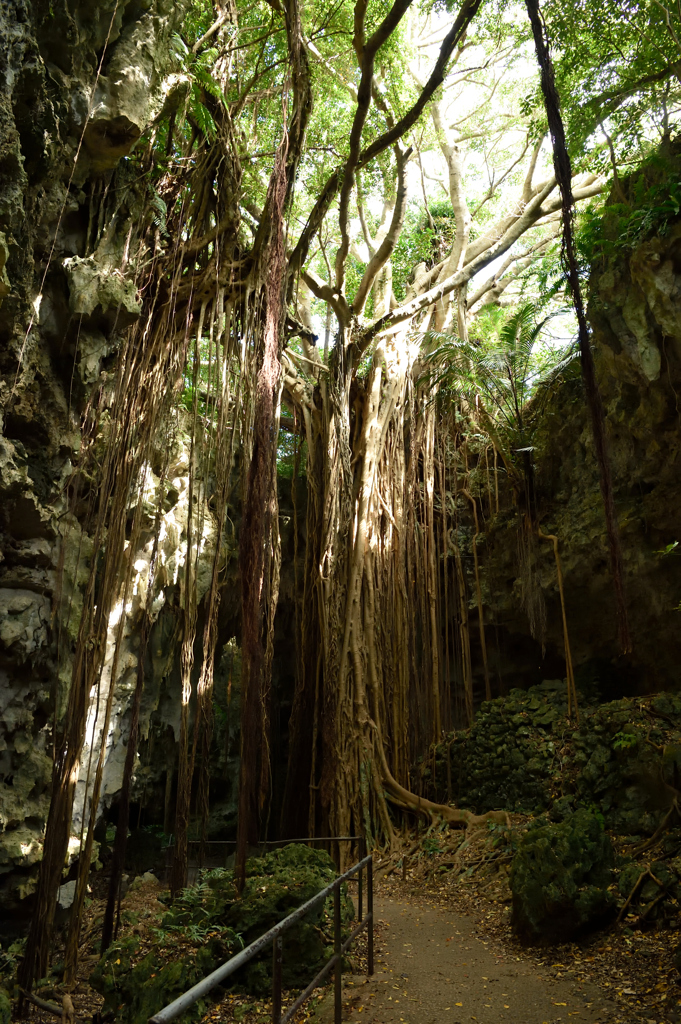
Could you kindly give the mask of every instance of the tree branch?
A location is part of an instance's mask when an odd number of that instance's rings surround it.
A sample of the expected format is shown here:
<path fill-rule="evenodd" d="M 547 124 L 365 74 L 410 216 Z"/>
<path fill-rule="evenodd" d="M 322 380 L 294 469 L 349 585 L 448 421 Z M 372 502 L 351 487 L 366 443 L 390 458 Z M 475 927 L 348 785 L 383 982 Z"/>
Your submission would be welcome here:
<path fill-rule="evenodd" d="M 467 204 L 463 186 L 463 163 L 459 146 L 448 141 L 442 119 L 439 102 L 432 102 L 431 113 L 441 149 L 447 164 L 449 180 L 449 191 L 455 222 L 455 235 L 452 250 L 443 267 L 444 276 L 449 276 L 461 267 L 470 234 L 471 216 Z"/>
<path fill-rule="evenodd" d="M 187 242 L 182 245 L 181 251 L 184 256 L 196 254 L 218 238 L 227 228 L 234 225 L 234 213 L 230 212 L 213 228 L 199 238 Z"/>
<path fill-rule="evenodd" d="M 403 155 L 396 146 L 396 153 L 398 180 L 396 199 L 390 226 L 379 248 L 372 256 L 365 270 L 352 305 L 352 312 L 358 316 L 362 313 L 370 290 L 376 278 L 391 256 L 401 233 L 407 206 L 406 166 L 412 151 L 410 147 Z"/>
<path fill-rule="evenodd" d="M 556 178 L 553 176 L 546 181 L 536 186 L 533 191 L 532 198 L 527 202 L 521 197 L 514 211 L 492 227 L 484 235 L 470 243 L 467 249 L 465 259 L 465 265 L 486 251 L 500 239 L 520 220 L 528 223 L 521 233 L 538 220 L 541 215 L 539 211 L 543 203 L 555 189 L 557 185 Z"/>
<path fill-rule="evenodd" d="M 345 298 L 341 295 L 330 285 L 328 285 L 321 281 L 311 269 L 303 271 L 300 275 L 315 296 L 331 305 L 340 323 L 344 325 L 348 324 L 351 318 L 351 310 Z"/>
<path fill-rule="evenodd" d="M 370 234 L 366 220 L 364 208 L 364 199 L 362 190 L 360 177 L 358 172 L 356 177 L 357 183 L 356 199 L 358 212 L 363 235 L 371 259 L 375 252 L 375 246 Z"/>
<path fill-rule="evenodd" d="M 376 336 L 414 317 L 417 313 L 438 301 L 444 296 L 465 284 L 477 273 L 492 261 L 505 253 L 539 218 L 543 201 L 555 187 L 555 179 L 551 179 L 519 216 L 514 217 L 511 224 L 500 237 L 496 245 L 488 243 L 481 252 L 461 269 L 443 280 L 428 291 L 384 316 L 366 329 L 357 343 L 359 350 L 362 354 Z"/>
<path fill-rule="evenodd" d="M 306 39 L 306 45 L 309 50 L 325 68 L 329 73 L 349 94 L 354 101 L 357 101 L 357 90 L 353 84 L 345 80 L 338 70 L 327 60 L 319 50 L 313 41 Z"/>
<path fill-rule="evenodd" d="M 496 181 L 493 176 L 489 187 L 484 197 L 470 215 L 472 220 L 476 218 L 486 203 L 492 199 L 501 185 L 523 159 L 529 147 L 529 136 L 521 153 Z"/>
<path fill-rule="evenodd" d="M 218 17 L 217 19 L 203 35 L 195 42 L 192 48 L 192 53 L 197 53 L 200 48 L 224 23 L 228 17 L 228 11 L 223 11 Z"/>
<path fill-rule="evenodd" d="M 350 134 L 349 153 L 342 172 L 342 181 L 339 202 L 339 224 L 341 235 L 341 242 L 336 255 L 335 265 L 336 287 L 340 293 L 343 288 L 345 267 L 350 245 L 348 230 L 349 202 L 355 179 L 355 172 L 361 156 L 361 137 L 368 113 L 372 97 L 375 56 L 378 50 L 394 32 L 413 0 L 396 0 L 388 14 L 368 40 L 364 41 L 364 23 L 368 0 L 357 0 L 354 15 L 354 32 L 353 43 L 362 72 L 357 94 L 357 105 Z"/>
<path fill-rule="evenodd" d="M 284 148 L 286 184 L 283 209 L 289 209 L 296 174 L 303 148 L 306 130 L 312 107 L 312 96 L 308 56 L 304 45 L 298 0 L 282 0 L 286 27 L 288 57 L 292 86 L 291 116 L 289 125 L 284 124 L 284 132 L 280 146 Z M 262 215 L 253 244 L 253 264 L 259 266 L 260 254 L 266 247 L 267 240 L 274 226 L 271 211 L 272 206 L 277 200 L 271 179 Z"/>
<path fill-rule="evenodd" d="M 396 124 L 367 147 L 361 154 L 356 169 L 361 169 L 382 152 L 401 138 L 415 124 L 438 87 L 442 84 L 449 60 L 457 44 L 480 7 L 482 0 L 464 0 L 455 22 L 443 41 L 438 58 L 428 81 L 417 100 L 410 109 Z M 289 290 L 295 277 L 306 260 L 311 240 L 317 232 L 341 183 L 341 168 L 331 175 L 308 218 L 307 223 L 291 255 L 289 262 Z"/>
<path fill-rule="evenodd" d="M 672 77 L 681 79 L 681 61 L 677 61 L 666 66 L 659 71 L 643 76 L 639 79 L 619 89 L 607 90 L 583 104 L 587 108 L 596 108 L 597 112 L 594 116 L 594 127 L 606 116 L 613 113 L 627 99 L 646 86 L 663 82 Z"/>
<path fill-rule="evenodd" d="M 602 193 L 607 185 L 601 181 L 597 181 L 592 184 L 579 188 L 573 189 L 573 200 L 576 202 L 590 198 Z M 537 221 L 555 213 L 561 210 L 561 200 L 557 197 L 545 205 L 542 205 L 537 216 Z"/>
<path fill-rule="evenodd" d="M 537 142 L 533 150 L 524 182 L 522 196 L 524 203 L 529 202 L 532 196 L 532 184 L 538 159 L 544 140 L 545 136 L 542 136 Z"/>
<path fill-rule="evenodd" d="M 541 239 L 532 246 L 520 253 L 510 254 L 504 262 L 491 277 L 487 279 L 484 283 L 468 300 L 468 307 L 469 311 L 490 292 L 500 288 L 499 295 L 517 277 L 520 271 L 526 269 L 541 251 L 560 234 L 560 227 L 558 221 L 556 227 L 548 236 Z M 508 279 L 504 278 L 505 272 L 515 263 L 513 274 Z"/>

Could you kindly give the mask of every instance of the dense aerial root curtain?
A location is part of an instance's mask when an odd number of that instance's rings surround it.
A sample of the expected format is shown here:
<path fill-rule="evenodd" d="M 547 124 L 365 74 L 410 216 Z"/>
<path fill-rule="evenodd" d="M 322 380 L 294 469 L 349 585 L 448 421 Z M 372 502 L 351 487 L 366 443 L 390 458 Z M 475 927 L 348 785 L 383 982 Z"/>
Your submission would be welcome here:
<path fill-rule="evenodd" d="M 114 454 L 114 446 L 110 446 L 100 494 L 93 549 L 103 546 L 105 534 L 108 540 L 98 580 L 98 560 L 94 559 L 89 576 L 76 646 L 68 704 L 60 737 L 56 737 L 51 798 L 34 908 L 24 957 L 17 978 L 22 989 L 29 991 L 35 978 L 46 974 L 57 892 L 67 853 L 75 789 L 85 737 L 86 719 L 90 692 L 101 671 L 109 615 L 117 589 L 119 553 L 124 550 L 126 513 L 135 460 L 131 458 L 122 466 Z M 116 438 L 125 453 L 130 443 L 130 423 L 127 428 L 121 420 L 112 417 L 114 424 L 122 429 Z M 123 393 L 128 383 L 125 362 L 122 357 L 117 382 L 118 398 L 124 400 Z"/>
<path fill-rule="evenodd" d="M 214 501 L 217 529 L 210 584 L 205 603 L 202 664 L 197 685 L 197 702 L 192 755 L 192 764 L 198 760 L 197 808 L 201 823 L 201 842 L 198 862 L 203 863 L 208 824 L 210 773 L 209 756 L 213 730 L 213 698 L 215 655 L 218 636 L 217 623 L 221 597 L 220 572 L 224 557 L 223 540 L 234 455 L 237 416 L 234 411 L 230 421 L 228 414 L 232 409 L 228 366 L 233 355 L 232 346 L 238 342 L 237 331 L 232 329 L 232 310 L 230 305 L 225 311 L 223 294 L 219 293 L 212 310 L 210 338 L 218 322 L 215 351 L 219 392 L 214 396 L 218 407 L 214 444 L 214 459 L 216 486 Z M 220 358 L 222 339 L 225 354 Z M 234 407 L 240 400 L 235 396 Z"/>
<path fill-rule="evenodd" d="M 81 923 L 90 870 L 106 752 L 123 635 L 126 618 L 125 610 L 129 603 L 133 577 L 133 553 L 138 547 L 143 507 L 143 496 L 148 473 L 143 472 L 137 491 L 137 500 L 121 589 L 121 612 L 116 632 L 113 661 L 110 668 L 108 691 L 95 777 L 90 798 L 90 812 L 85 845 L 81 843 L 75 896 L 72 904 L 65 950 L 64 984 L 70 989 L 75 985 L 77 973 Z M 83 810 L 83 820 L 85 821 L 87 805 L 87 784 Z"/>
<path fill-rule="evenodd" d="M 189 472 L 186 548 L 184 571 L 182 628 L 183 632 L 180 659 L 181 683 L 181 701 L 178 767 L 178 782 L 174 831 L 175 840 L 170 882 L 170 890 L 173 897 L 187 885 L 188 859 L 188 833 L 193 766 L 189 751 L 189 714 L 192 691 L 192 677 L 197 610 L 196 605 L 196 566 L 200 542 L 200 530 L 195 541 L 194 493 L 196 484 L 196 452 L 198 412 L 199 341 L 205 313 L 203 307 L 194 349 L 193 401 Z"/>
<path fill-rule="evenodd" d="M 160 424 L 168 413 L 173 391 L 166 383 L 178 380 L 184 361 L 182 335 L 175 332 L 171 342 L 160 346 L 160 338 L 167 338 L 167 308 L 158 326 L 158 332 L 147 340 L 139 326 L 128 333 L 121 352 L 108 424 L 107 445 L 102 466 L 97 446 L 101 407 L 94 401 L 86 415 L 79 467 L 81 478 L 90 473 L 97 482 L 96 496 L 92 495 L 93 511 L 86 528 L 92 530 L 93 550 L 102 552 L 101 558 L 92 559 L 75 648 L 67 709 L 55 745 L 51 800 L 33 913 L 25 953 L 17 978 L 22 989 L 29 991 L 35 978 L 46 975 L 57 894 L 67 853 L 75 789 L 79 774 L 90 694 L 102 670 L 111 611 L 120 590 L 126 543 L 126 517 L 145 465 L 149 460 Z M 78 473 L 73 476 L 71 503 L 77 500 Z M 108 399 L 100 393 L 98 401 L 108 404 Z"/>
<path fill-rule="evenodd" d="M 108 948 L 114 935 L 114 918 L 119 904 L 128 834 L 131 790 L 133 773 L 137 751 L 139 734 L 139 716 L 142 696 L 144 688 L 144 662 L 148 645 L 150 622 L 148 609 L 145 610 L 140 630 L 139 658 L 138 662 L 130 725 L 119 804 L 116 832 L 112 852 L 111 869 L 106 906 L 103 920 L 100 952 L 103 954 Z"/>
<path fill-rule="evenodd" d="M 186 282 L 186 260 L 195 263 L 205 237 L 205 218 L 186 205 L 182 197 L 187 179 L 180 175 L 167 195 L 169 238 L 181 239 L 166 253 L 156 245 L 154 221 L 143 218 L 139 246 L 153 255 L 143 262 L 136 283 L 145 303 L 144 316 L 123 335 L 117 357 L 117 369 L 112 389 L 97 386 L 84 412 L 82 442 L 69 486 L 69 507 L 74 511 L 85 504 L 89 509 L 81 527 L 100 556 L 91 560 L 73 657 L 67 710 L 56 731 L 51 800 L 31 923 L 18 980 L 22 989 L 29 992 L 35 978 L 46 975 L 57 895 L 67 854 L 75 790 L 79 775 L 90 695 L 101 673 L 113 605 L 120 595 L 126 560 L 128 514 L 133 507 L 145 466 L 152 465 L 167 442 L 167 426 L 182 390 L 191 328 L 201 296 L 196 297 L 193 278 Z M 225 127 L 221 149 L 220 180 L 230 180 L 229 137 Z M 211 151 L 203 151 L 186 176 L 210 170 Z M 228 227 L 237 219 L 233 213 L 224 220 Z"/>
<path fill-rule="evenodd" d="M 425 808 L 418 794 L 410 791 L 409 766 L 417 752 L 425 754 L 445 726 L 441 702 L 450 681 L 444 678 L 439 591 L 440 559 L 436 546 L 434 411 L 424 409 L 412 376 L 418 349 L 406 321 L 389 333 L 382 317 L 375 331 L 356 321 L 373 281 L 364 278 L 355 297 L 348 296 L 343 261 L 348 248 L 348 198 L 359 171 L 404 135 L 442 82 L 449 59 L 479 7 L 477 0 L 463 3 L 448 32 L 429 80 L 411 110 L 364 151 L 358 143 L 367 114 L 374 57 L 406 10 L 407 4 L 386 5 L 385 21 L 365 39 L 366 4 L 355 5 L 354 47 L 362 76 L 347 160 L 326 182 L 289 261 L 291 295 L 295 292 L 295 278 L 336 194 L 341 245 L 335 262 L 335 286 L 326 286 L 305 270 L 303 280 L 318 298 L 331 304 L 338 321 L 338 333 L 328 361 L 319 359 L 312 347 L 306 352 L 307 380 L 295 371 L 295 357 L 283 356 L 285 400 L 300 412 L 307 442 L 308 549 L 315 545 L 314 557 L 306 557 L 299 671 L 289 727 L 289 757 L 282 821 L 298 820 L 304 774 L 309 776 L 309 834 L 340 835 L 361 831 L 370 845 L 395 840 L 386 800 L 400 808 L 457 823 L 466 822 L 468 812 L 438 805 Z M 386 240 L 392 245 L 400 224 L 399 199 L 402 166 L 410 151 L 395 150 L 397 197 Z M 370 259 L 365 275 L 379 270 L 385 249 Z M 466 705 L 472 715 L 472 693 L 467 688 Z M 470 685 L 470 657 L 464 675 Z"/>
<path fill-rule="evenodd" d="M 285 166 L 288 139 L 285 135 L 277 153 L 275 169 L 271 180 L 267 208 L 273 223 L 273 235 L 266 250 L 263 348 L 256 386 L 253 449 L 249 469 L 240 548 L 240 570 L 242 593 L 242 668 L 243 690 L 237 846 L 237 876 L 243 885 L 247 847 L 258 840 L 261 797 L 262 759 L 265 755 L 265 720 L 263 698 L 266 686 L 265 671 L 264 617 L 268 588 L 266 584 L 266 547 L 271 535 L 273 510 L 272 503 L 276 485 L 276 441 L 278 426 L 275 417 L 276 400 L 279 388 L 281 332 L 284 308 L 283 293 L 285 262 L 283 231 L 286 183 Z"/>
<path fill-rule="evenodd" d="M 244 886 L 247 846 L 258 839 L 269 769 L 266 731 L 267 711 L 265 704 L 270 682 L 265 678 L 271 660 L 266 656 L 266 618 L 271 611 L 270 560 L 271 545 L 276 544 L 275 532 L 277 515 L 276 456 L 281 369 L 285 314 L 286 258 L 284 227 L 311 107 L 311 94 L 307 56 L 303 43 L 298 0 L 285 0 L 284 7 L 292 87 L 292 108 L 290 126 L 286 126 L 286 97 L 284 101 L 284 129 L 269 183 L 267 198 L 254 248 L 254 264 L 249 291 L 251 329 L 256 356 L 256 378 L 252 452 L 247 481 L 239 559 L 242 590 L 242 682 L 241 747 L 235 876 L 240 887 Z"/>
<path fill-rule="evenodd" d="M 582 371 L 600 475 L 600 484 L 604 505 L 616 602 L 618 629 L 621 649 L 624 654 L 631 652 L 631 642 L 626 604 L 622 550 L 614 498 L 612 476 L 607 444 L 604 409 L 598 386 L 577 267 L 573 231 L 573 216 L 572 173 L 546 32 L 541 15 L 538 0 L 526 0 L 538 61 L 541 71 L 541 83 L 552 141 L 555 173 L 561 191 L 563 218 L 563 255 L 566 273 L 578 323 L 578 332 Z"/>
<path fill-rule="evenodd" d="M 130 726 L 119 803 L 116 831 L 112 852 L 108 893 L 102 926 L 101 953 L 105 952 L 112 940 L 114 932 L 114 916 L 120 909 L 121 882 L 123 877 L 129 822 L 130 801 L 133 775 L 139 739 L 139 721 L 141 702 L 144 689 L 145 662 L 151 628 L 151 610 L 154 594 L 154 580 L 158 556 L 158 546 L 161 523 L 162 497 L 167 467 L 164 466 L 158 489 L 159 495 L 154 527 L 154 536 L 145 606 L 142 615 L 135 689 L 132 703 Z"/>
<path fill-rule="evenodd" d="M 144 313 L 130 329 L 112 328 L 116 344 L 116 373 L 105 386 L 98 382 L 84 412 L 81 444 L 69 485 L 69 517 L 90 540 L 97 557 L 92 559 L 83 593 L 82 612 L 72 655 L 70 687 L 65 715 L 55 722 L 52 794 L 30 929 L 18 979 L 22 989 L 29 992 L 35 978 L 46 974 L 57 895 L 67 854 L 75 791 L 79 776 L 91 695 L 101 675 L 114 603 L 119 599 L 131 548 L 126 532 L 145 468 L 155 464 L 167 441 L 169 420 L 174 420 L 182 390 L 191 328 L 214 289 L 218 251 L 223 262 L 231 267 L 237 235 L 238 205 L 232 200 L 238 189 L 239 171 L 228 115 L 215 114 L 218 145 L 211 146 L 194 136 L 188 144 L 193 159 L 184 161 L 178 173 L 164 178 L 165 244 L 161 244 L 154 203 L 150 198 L 128 234 L 126 253 L 139 252 L 134 280 Z M 107 187 L 98 200 L 100 207 L 91 220 L 100 234 L 110 229 L 119 213 L 106 208 Z M 81 879 L 86 875 L 92 846 L 86 843 L 81 853 Z M 151 150 L 139 156 L 143 166 L 154 158 Z M 212 186 L 213 203 L 209 209 L 205 196 Z M 195 287 L 205 279 L 209 289 Z M 207 257 L 207 247 L 214 246 L 210 261 Z M 73 934 L 77 934 L 78 921 L 74 919 Z M 63 548 L 59 563 L 63 572 Z"/>

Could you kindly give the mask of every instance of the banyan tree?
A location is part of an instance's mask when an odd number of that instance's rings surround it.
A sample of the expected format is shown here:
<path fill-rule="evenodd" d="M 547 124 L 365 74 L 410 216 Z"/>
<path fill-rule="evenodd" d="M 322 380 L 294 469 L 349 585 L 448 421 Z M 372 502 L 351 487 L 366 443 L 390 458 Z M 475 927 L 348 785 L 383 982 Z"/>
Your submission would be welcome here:
<path fill-rule="evenodd" d="M 111 940 L 122 874 L 149 635 L 159 613 L 159 581 L 168 578 L 166 513 L 178 500 L 170 462 L 181 460 L 187 474 L 178 528 L 177 621 L 166 655 L 180 666 L 179 751 L 171 889 L 186 885 L 190 812 L 206 839 L 214 676 L 230 502 L 239 503 L 238 563 L 242 678 L 237 874 L 243 881 L 247 848 L 264 835 L 364 835 L 369 844 L 393 845 L 397 811 L 458 823 L 475 817 L 468 809 L 430 802 L 415 790 L 412 768 L 455 726 L 471 724 L 475 702 L 493 694 L 479 556 L 480 523 L 512 504 L 529 560 L 537 537 L 552 540 L 559 575 L 558 538 L 542 533 L 534 504 L 530 445 L 504 437 L 504 417 L 486 400 L 478 356 L 503 298 L 529 288 L 527 358 L 543 324 L 532 273 L 551 267 L 575 304 L 582 369 L 602 488 L 622 646 L 629 647 L 621 557 L 603 416 L 591 355 L 573 232 L 574 208 L 607 188 L 602 158 L 571 165 L 546 33 L 534 0 L 508 18 L 480 0 L 419 7 L 410 0 L 346 4 L 185 0 L 169 13 L 159 3 L 137 23 L 106 3 L 83 61 L 89 86 L 80 96 L 69 167 L 57 171 L 60 208 L 52 241 L 39 247 L 40 273 L 25 298 L 11 405 L 29 385 L 28 362 L 66 279 L 69 310 L 61 344 L 78 352 L 80 326 L 98 308 L 109 311 L 106 359 L 80 404 L 80 444 L 65 475 L 59 527 L 63 553 L 55 611 L 66 702 L 56 723 L 51 801 L 33 919 L 20 979 L 26 989 L 44 973 L 56 899 L 94 700 L 102 741 L 95 757 L 90 737 L 75 904 L 67 946 L 66 978 L 75 978 L 80 922 L 98 817 L 105 752 L 131 614 L 140 635 L 129 696 L 130 726 L 120 798 L 103 946 Z M 293 453 L 294 479 L 304 477 L 305 505 L 295 502 L 295 677 L 284 790 L 273 820 L 270 703 L 281 559 L 277 472 L 282 438 Z M 536 56 L 542 81 L 529 98 L 512 60 Z M 88 213 L 72 255 L 64 236 L 74 208 Z M 569 629 L 561 590 L 563 652 L 570 681 Z M 511 318 L 501 342 L 518 346 L 522 332 Z M 562 352 L 550 369 L 554 376 L 576 360 Z M 124 91 L 133 80 L 138 88 L 136 114 Z M 610 98 L 613 116 L 627 95 Z M 68 559 L 78 537 L 78 568 Z"/>

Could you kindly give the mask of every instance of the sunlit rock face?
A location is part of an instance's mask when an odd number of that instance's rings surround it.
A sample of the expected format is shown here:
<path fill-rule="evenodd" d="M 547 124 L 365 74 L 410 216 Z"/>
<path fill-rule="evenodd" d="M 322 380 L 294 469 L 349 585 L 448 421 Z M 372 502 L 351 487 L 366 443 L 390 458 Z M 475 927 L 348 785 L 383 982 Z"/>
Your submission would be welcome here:
<path fill-rule="evenodd" d="M 90 103 L 90 113 L 82 140 L 93 171 L 100 172 L 114 167 L 122 157 L 128 154 L 144 130 L 154 119 L 162 107 L 168 91 L 167 83 L 172 71 L 169 41 L 175 22 L 172 2 L 145 3 L 146 10 L 126 23 L 123 15 L 124 23 L 112 54 L 98 78 Z"/>
<path fill-rule="evenodd" d="M 130 228 L 139 218 L 143 199 L 124 158 L 183 81 L 171 62 L 169 39 L 183 15 L 183 3 L 154 0 L 132 3 L 127 0 L 9 0 L 0 11 L 0 274 L 0 919 L 7 919 L 33 887 L 49 800 L 53 725 L 64 713 L 71 673 L 70 661 L 92 550 L 78 517 L 67 510 L 64 494 L 80 446 L 79 423 L 91 388 L 105 382 L 125 328 L 138 318 L 141 306 L 124 259 Z M 121 663 L 121 673 L 134 674 L 134 642 Z M 123 742 L 122 707 L 117 708 L 113 733 Z M 89 725 L 97 733 L 97 714 Z"/>
<path fill-rule="evenodd" d="M 74 807 L 72 830 L 76 836 L 80 831 L 84 811 L 89 817 L 91 782 L 88 778 L 88 764 L 99 757 L 106 714 L 106 702 L 115 669 L 113 705 L 105 741 L 105 758 L 99 812 L 105 809 L 120 790 L 128 741 L 130 711 L 139 663 L 139 627 L 143 611 L 148 605 L 152 624 L 152 651 L 145 665 L 145 693 L 140 718 L 140 732 L 143 741 L 149 736 L 152 715 L 156 715 L 156 730 L 162 734 L 169 727 L 174 741 L 170 745 L 171 763 L 174 759 L 174 744 L 179 739 L 180 699 L 166 704 L 158 715 L 162 684 L 175 667 L 178 651 L 177 643 L 169 642 L 159 618 L 164 611 L 170 618 L 176 631 L 180 622 L 179 594 L 186 569 L 186 542 L 189 506 L 189 441 L 179 439 L 168 474 L 166 509 L 161 521 L 156 570 L 150 581 L 153 538 L 149 532 L 132 555 L 133 574 L 126 602 L 123 583 L 110 615 L 99 701 L 93 689 Z M 194 530 L 198 551 L 195 573 L 197 604 L 201 602 L 210 584 L 217 532 L 214 517 L 207 516 L 198 522 L 195 514 Z M 149 527 L 153 524 L 159 479 L 148 466 L 146 498 L 149 508 Z M 194 498 L 202 499 L 203 481 L 194 483 Z M 230 548 L 228 543 L 223 548 L 223 559 L 229 558 Z M 166 770 L 168 759 L 165 750 L 160 767 Z M 148 593 L 150 584 L 153 589 L 149 606 Z"/>

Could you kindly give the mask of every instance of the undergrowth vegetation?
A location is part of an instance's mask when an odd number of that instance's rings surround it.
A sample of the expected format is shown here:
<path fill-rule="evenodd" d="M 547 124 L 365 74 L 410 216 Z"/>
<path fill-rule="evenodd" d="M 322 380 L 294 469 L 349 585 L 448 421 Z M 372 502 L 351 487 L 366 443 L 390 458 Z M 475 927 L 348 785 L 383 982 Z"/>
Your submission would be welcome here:
<path fill-rule="evenodd" d="M 247 861 L 246 883 L 241 897 L 237 891 L 233 870 L 219 868 L 202 872 L 196 885 L 179 892 L 169 908 L 146 919 L 143 934 L 131 934 L 112 944 L 97 965 L 89 982 L 104 998 L 103 1013 L 111 1011 L 126 1024 L 146 1024 L 147 1019 L 323 889 L 337 876 L 329 854 L 303 846 L 293 845 Z M 333 954 L 333 901 L 330 897 L 284 934 L 282 974 L 285 989 L 303 988 Z M 271 947 L 236 975 L 228 988 L 264 996 L 271 990 Z M 344 937 L 354 916 L 354 908 L 344 886 L 341 907 Z M 200 1018 L 205 1009 L 205 1001 L 195 1005 L 190 1019 Z"/>

